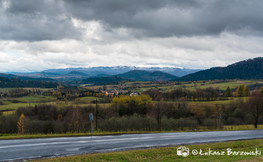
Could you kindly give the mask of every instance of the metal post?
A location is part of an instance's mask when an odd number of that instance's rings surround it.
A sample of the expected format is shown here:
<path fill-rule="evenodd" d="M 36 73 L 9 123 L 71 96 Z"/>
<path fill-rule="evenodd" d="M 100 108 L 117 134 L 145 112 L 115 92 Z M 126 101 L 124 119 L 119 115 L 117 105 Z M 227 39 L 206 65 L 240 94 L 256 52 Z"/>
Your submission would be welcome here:
<path fill-rule="evenodd" d="M 89 114 L 91 125 L 91 130 L 93 134 L 93 127 L 92 123 L 93 119 L 93 114 L 91 113 Z"/>

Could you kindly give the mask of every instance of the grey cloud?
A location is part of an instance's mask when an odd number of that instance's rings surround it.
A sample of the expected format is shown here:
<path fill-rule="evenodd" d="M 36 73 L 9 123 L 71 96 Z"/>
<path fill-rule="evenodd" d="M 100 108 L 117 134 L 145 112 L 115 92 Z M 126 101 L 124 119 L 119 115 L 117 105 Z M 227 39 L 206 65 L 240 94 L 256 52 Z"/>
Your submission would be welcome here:
<path fill-rule="evenodd" d="M 52 1 L 48 0 L 39 1 L 31 0 L 22 0 L 24 1 L 17 0 L 9 1 L 9 7 L 5 9 L 3 7 L 3 3 L 6 1 L 2 1 L 2 6 L 0 10 L 0 18 L 1 22 L 0 27 L 0 40 L 30 41 L 55 40 L 63 39 L 67 38 L 72 39 L 80 39 L 82 33 L 82 29 L 75 27 L 72 21 L 70 14 L 64 12 L 64 8 L 61 2 Z"/>
<path fill-rule="evenodd" d="M 263 6 L 263 1 L 259 0 L 212 0 L 210 1 L 202 0 L 131 0 L 45 0 L 39 1 L 35 0 L 2 0 L 0 12 L 0 21 L 1 19 L 0 30 L 1 40 L 25 40 L 29 41 L 52 40 L 57 40 L 66 38 L 73 39 L 81 39 L 84 30 L 73 25 L 72 18 L 80 19 L 84 21 L 89 21 L 94 20 L 103 24 L 104 30 L 110 32 L 117 28 L 124 28 L 129 30 L 131 34 L 139 39 L 146 37 L 188 37 L 210 35 L 217 36 L 224 32 L 234 33 L 238 35 L 247 35 L 262 36 L 263 32 L 263 11 L 261 7 Z M 3 9 L 3 2 L 10 2 L 9 8 Z"/>
<path fill-rule="evenodd" d="M 214 35 L 220 34 L 223 32 L 230 32 L 244 35 L 249 34 L 255 35 L 262 34 L 263 22 L 261 5 L 263 7 L 263 1 L 257 0 L 249 0 L 251 1 L 243 0 L 213 0 L 209 1 L 199 0 L 186 0 L 182 1 L 166 0 L 162 1 L 156 0 L 138 0 L 134 1 L 114 0 L 102 0 L 78 1 L 68 0 L 66 6 L 72 13 L 74 16 L 84 20 L 98 20 L 105 24 L 109 28 L 118 28 L 122 27 L 131 29 L 139 32 L 133 34 L 142 35 L 159 37 L 182 36 Z"/>

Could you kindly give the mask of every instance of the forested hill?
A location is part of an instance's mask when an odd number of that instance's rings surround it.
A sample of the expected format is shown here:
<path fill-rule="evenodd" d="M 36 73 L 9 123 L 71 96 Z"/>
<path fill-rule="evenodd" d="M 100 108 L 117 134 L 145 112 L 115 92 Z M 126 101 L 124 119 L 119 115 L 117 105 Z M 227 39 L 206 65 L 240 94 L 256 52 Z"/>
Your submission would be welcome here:
<path fill-rule="evenodd" d="M 151 71 L 137 70 L 133 70 L 122 74 L 117 75 L 117 76 L 124 78 L 136 80 L 141 81 L 166 81 L 178 78 L 179 77 L 163 72 L 159 71 L 149 72 Z"/>
<path fill-rule="evenodd" d="M 97 85 L 112 84 L 118 84 L 119 82 L 126 81 L 132 81 L 134 80 L 122 78 L 117 76 L 107 76 L 105 77 L 98 77 L 83 79 L 82 82 L 84 84 L 92 84 Z"/>
<path fill-rule="evenodd" d="M 263 57 L 258 57 L 260 58 L 257 58 L 246 60 L 232 64 L 226 67 L 217 67 L 206 70 L 204 70 L 191 74 L 185 76 L 175 80 L 180 81 L 190 81 L 205 80 L 224 79 L 263 79 Z"/>
<path fill-rule="evenodd" d="M 29 77 L 25 76 L 21 76 L 10 74 L 0 73 L 0 77 L 11 78 L 15 78 L 26 81 L 27 80 L 41 81 L 45 81 L 54 82 L 57 81 L 51 78 L 41 78 L 43 77 L 39 78 Z"/>
<path fill-rule="evenodd" d="M 58 83 L 52 82 L 36 81 L 32 80 L 28 80 L 26 81 L 15 78 L 12 78 L 0 77 L 0 87 L 3 88 L 18 88 L 18 87 L 22 88 L 26 87 L 37 88 L 54 88 L 58 86 Z"/>

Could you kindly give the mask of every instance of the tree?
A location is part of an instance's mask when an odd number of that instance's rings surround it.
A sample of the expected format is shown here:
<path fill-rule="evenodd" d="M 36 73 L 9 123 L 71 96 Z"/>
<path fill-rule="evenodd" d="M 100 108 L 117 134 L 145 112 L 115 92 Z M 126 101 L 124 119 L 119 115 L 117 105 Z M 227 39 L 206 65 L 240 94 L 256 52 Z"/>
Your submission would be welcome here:
<path fill-rule="evenodd" d="M 245 102 L 242 108 L 243 111 L 250 114 L 254 117 L 254 125 L 256 129 L 257 127 L 257 125 L 259 117 L 263 114 L 263 93 L 259 92 L 261 91 L 257 91 L 253 93 L 250 99 Z"/>
<path fill-rule="evenodd" d="M 243 95 L 244 89 L 244 85 L 240 85 L 237 90 L 237 92 L 236 92 L 238 97 L 243 97 L 244 93 Z"/>
<path fill-rule="evenodd" d="M 79 133 L 79 131 L 82 131 L 80 130 L 84 131 L 84 127 L 85 123 L 84 117 L 85 115 L 83 114 L 83 110 L 82 108 L 77 106 L 78 107 L 72 108 L 72 119 L 71 117 L 74 132 Z"/>
<path fill-rule="evenodd" d="M 25 134 L 27 131 L 27 124 L 26 119 L 24 115 L 25 114 L 21 114 L 20 119 L 19 117 L 19 122 L 17 123 L 18 131 L 19 134 Z"/>
<path fill-rule="evenodd" d="M 105 85 L 103 85 L 103 91 L 106 91 L 107 90 L 107 86 Z"/>
<path fill-rule="evenodd" d="M 232 92 L 229 86 L 228 86 L 226 90 L 225 96 L 228 97 L 232 97 Z"/>
<path fill-rule="evenodd" d="M 153 90 L 149 89 L 145 91 L 144 90 L 143 94 L 148 95 L 152 98 L 153 101 L 157 101 L 156 100 L 158 96 L 161 97 L 163 96 L 162 92 L 161 92 L 157 90 Z"/>
<path fill-rule="evenodd" d="M 98 129 L 97 125 L 98 113 L 98 108 L 97 103 L 98 103 L 96 98 L 95 114 L 95 128 L 96 132 Z"/>
<path fill-rule="evenodd" d="M 159 131 L 163 130 L 162 129 L 161 126 L 161 122 L 162 118 L 165 114 L 166 113 L 166 109 L 164 108 L 166 108 L 165 103 L 161 102 L 159 101 L 161 101 L 161 97 L 159 95 L 157 98 L 156 96 L 156 100 L 159 102 L 153 104 L 150 110 L 150 111 L 152 115 L 153 116 L 154 116 L 157 122 L 157 126 Z"/>
<path fill-rule="evenodd" d="M 250 91 L 248 87 L 246 86 L 244 86 L 243 92 L 243 96 L 248 97 L 246 96 L 250 96 Z"/>
<path fill-rule="evenodd" d="M 152 103 L 152 98 L 148 95 L 142 94 L 144 95 L 136 96 L 123 96 L 119 98 L 117 97 L 113 98 L 113 102 L 112 103 L 117 106 L 116 107 L 120 116 L 129 115 L 127 116 L 132 115 L 135 113 L 142 115 L 146 115 L 148 107 L 151 107 Z"/>

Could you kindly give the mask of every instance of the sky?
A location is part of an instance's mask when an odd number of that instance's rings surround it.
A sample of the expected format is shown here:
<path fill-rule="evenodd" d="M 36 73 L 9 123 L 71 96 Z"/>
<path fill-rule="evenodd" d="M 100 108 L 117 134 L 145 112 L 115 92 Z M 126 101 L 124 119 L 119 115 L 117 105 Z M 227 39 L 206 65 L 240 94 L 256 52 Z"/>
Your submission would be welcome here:
<path fill-rule="evenodd" d="M 53 69 L 75 67 L 111 66 L 172 67 L 178 67 L 200 69 L 205 69 L 218 66 L 225 66 L 239 61 L 257 57 L 263 57 L 263 9 L 263 0 L 257 0 L 143 0 L 0 0 L 0 72 L 26 72 L 41 71 L 47 69 Z"/>

